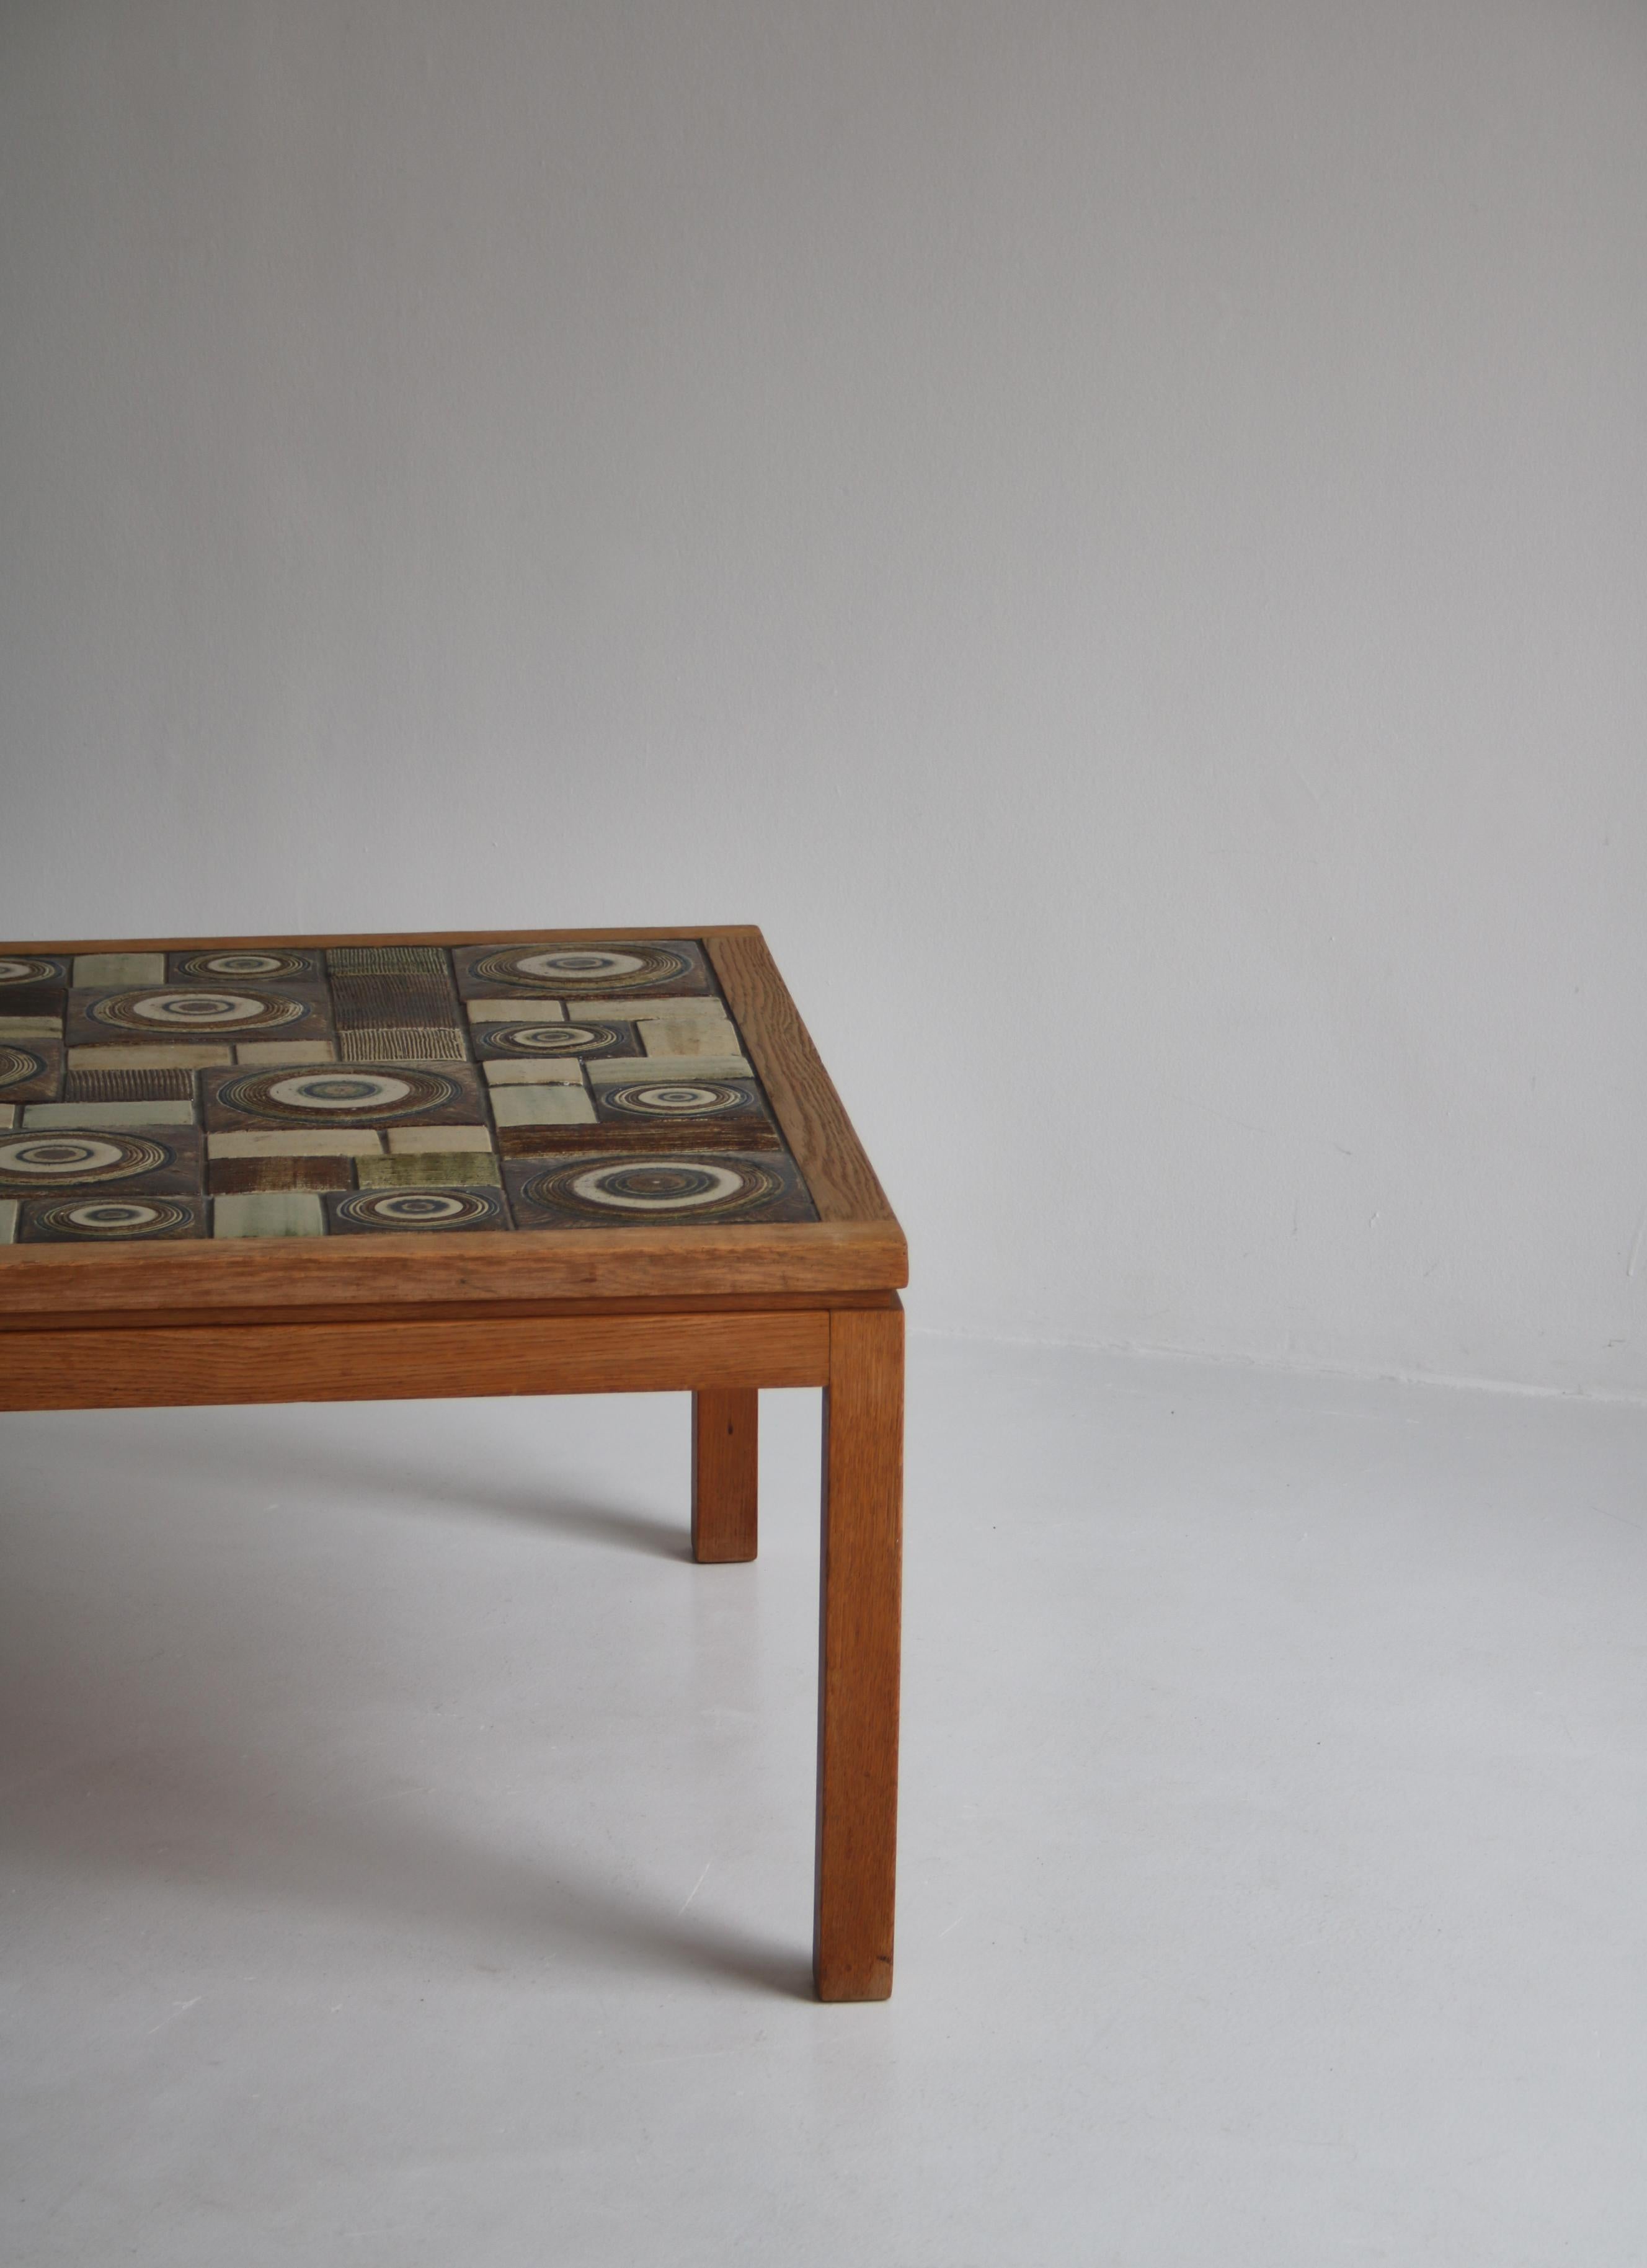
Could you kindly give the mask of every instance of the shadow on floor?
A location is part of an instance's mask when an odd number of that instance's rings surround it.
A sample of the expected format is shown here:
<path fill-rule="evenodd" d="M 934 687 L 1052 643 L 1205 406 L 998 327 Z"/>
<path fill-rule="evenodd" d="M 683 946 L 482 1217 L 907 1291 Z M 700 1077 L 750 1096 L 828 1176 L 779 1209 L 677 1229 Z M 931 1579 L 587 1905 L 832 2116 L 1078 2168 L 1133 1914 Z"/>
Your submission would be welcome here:
<path fill-rule="evenodd" d="M 201 1548 L 213 1531 L 213 1498 L 244 1508 L 263 1491 L 285 1499 L 474 1511 L 653 1557 L 690 1560 L 685 1529 L 604 1503 L 555 1496 L 550 1481 L 534 1499 L 447 1481 L 407 1462 L 395 1470 L 362 1447 L 304 1438 L 300 1428 L 238 1427 L 222 1441 L 143 1443 L 140 1502 L 127 1521 L 132 1480 L 99 1427 L 67 1432 L 8 1482 L 0 1507 L 0 1545 L 12 1566 L 0 1653 L 0 1772 L 11 1792 L 4 1839 L 11 1861 L 85 1874 L 123 1872 L 260 1904 L 270 1899 L 330 1911 L 441 1943 L 480 1940 L 506 1957 L 589 1971 L 716 1976 L 783 1996 L 811 1998 L 809 1963 L 801 1948 L 747 1934 L 674 1904 L 556 1842 L 554 1781 L 543 1787 L 545 1830 L 510 1846 L 468 1831 L 449 1789 L 362 1783 L 339 1739 L 362 1694 L 354 1661 L 336 1659 L 336 1686 L 293 1699 L 292 1662 L 321 1660 L 348 1600 L 298 1587 L 225 1580 L 221 1552 Z"/>
<path fill-rule="evenodd" d="M 548 1534 L 691 1564 L 691 1557 L 683 1491 L 682 1518 L 677 1524 L 620 1505 L 558 1491 L 547 1472 L 542 1488 L 502 1490 L 473 1469 L 442 1471 L 424 1463 L 386 1456 L 375 1442 L 368 1450 L 348 1440 L 316 1440 L 294 1425 L 270 1425 L 262 1410 L 237 1410 L 234 1439 L 180 1454 L 166 1439 L 144 1444 L 143 1477 L 148 1491 L 172 1486 L 179 1496 L 197 1498 L 212 1491 L 342 1499 L 378 1507 L 495 1518 Z M 95 1433 L 70 1438 L 82 1501 L 95 1494 L 116 1502 L 127 1486 L 127 1470 L 110 1457 L 107 1442 Z"/>

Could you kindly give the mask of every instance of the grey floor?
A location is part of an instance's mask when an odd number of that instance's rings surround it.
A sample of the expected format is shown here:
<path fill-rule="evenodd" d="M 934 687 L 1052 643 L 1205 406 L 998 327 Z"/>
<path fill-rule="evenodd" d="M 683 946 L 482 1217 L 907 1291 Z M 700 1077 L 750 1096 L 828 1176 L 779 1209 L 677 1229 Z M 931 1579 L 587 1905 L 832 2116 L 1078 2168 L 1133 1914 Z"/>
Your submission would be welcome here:
<path fill-rule="evenodd" d="M 1215 1366 L 917 1341 L 912 1371 L 904 1839 L 897 1996 L 889 2007 L 821 2009 L 808 1999 L 816 1397 L 766 1397 L 764 1556 L 756 1568 L 697 1569 L 684 1558 L 685 1405 L 677 1399 L 0 1418 L 4 1778 L 4 2260 L 91 2268 L 595 2268 L 602 2263 L 801 2268 L 1320 2268 L 1337 2262 L 1638 2268 L 1647 2256 L 1646 1409 L 1294 1379 Z"/>

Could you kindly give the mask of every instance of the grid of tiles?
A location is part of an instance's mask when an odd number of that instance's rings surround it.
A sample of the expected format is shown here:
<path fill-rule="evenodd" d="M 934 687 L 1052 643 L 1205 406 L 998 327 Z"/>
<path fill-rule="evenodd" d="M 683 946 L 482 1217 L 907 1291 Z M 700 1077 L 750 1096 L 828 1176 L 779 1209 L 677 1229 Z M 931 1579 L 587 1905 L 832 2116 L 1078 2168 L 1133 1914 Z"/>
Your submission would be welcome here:
<path fill-rule="evenodd" d="M 816 1217 L 698 939 L 617 939 L 585 944 L 277 947 L 0 957 L 0 1243 L 307 1236 L 812 1220 Z"/>

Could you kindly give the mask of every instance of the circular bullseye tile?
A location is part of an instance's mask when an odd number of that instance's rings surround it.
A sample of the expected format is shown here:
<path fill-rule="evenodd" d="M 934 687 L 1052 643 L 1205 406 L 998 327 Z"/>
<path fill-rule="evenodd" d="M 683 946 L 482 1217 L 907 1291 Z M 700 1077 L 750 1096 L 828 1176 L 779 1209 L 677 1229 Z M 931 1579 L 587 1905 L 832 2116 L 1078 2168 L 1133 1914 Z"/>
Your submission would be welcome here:
<path fill-rule="evenodd" d="M 41 1206 L 35 1211 L 33 1224 L 36 1232 L 52 1236 L 116 1240 L 174 1235 L 189 1229 L 193 1224 L 192 1207 L 177 1200 L 156 1197 L 144 1199 L 63 1202 Z"/>
<path fill-rule="evenodd" d="M 0 1091 L 41 1076 L 45 1068 L 45 1057 L 26 1047 L 11 1043 L 0 1043 Z"/>
<path fill-rule="evenodd" d="M 306 1012 L 304 1002 L 247 990 L 178 989 L 116 993 L 91 1002 L 88 1012 L 94 1020 L 120 1028 L 150 1034 L 201 1030 L 210 1032 L 273 1029 L 302 1019 Z"/>
<path fill-rule="evenodd" d="M 619 994 L 654 989 L 687 974 L 691 965 L 686 955 L 668 946 L 647 943 L 625 944 L 617 946 L 507 947 L 483 955 L 475 964 L 476 978 L 490 983 L 531 988 L 558 996 Z"/>
<path fill-rule="evenodd" d="M 736 1217 L 767 1203 L 783 1190 L 779 1174 L 748 1158 L 656 1157 L 604 1160 L 592 1165 L 573 1160 L 529 1177 L 522 1191 L 528 1202 L 595 1221 L 643 1219 Z"/>
<path fill-rule="evenodd" d="M 100 1131 L 95 1134 L 71 1132 L 18 1136 L 0 1141 L 0 1194 L 13 1194 L 21 1189 L 47 1195 L 67 1184 L 114 1181 L 164 1169 L 174 1162 L 174 1152 L 162 1142 L 125 1132 Z"/>
<path fill-rule="evenodd" d="M 618 1044 L 619 1034 L 613 1026 L 570 1022 L 555 1024 L 527 1022 L 482 1027 L 484 1042 L 489 1051 L 530 1056 L 585 1056 L 600 1054 Z"/>
<path fill-rule="evenodd" d="M 721 1081 L 653 1082 L 604 1087 L 602 1097 L 608 1105 L 638 1116 L 668 1118 L 690 1116 L 713 1115 L 748 1107 L 752 1099 L 749 1088 Z"/>
<path fill-rule="evenodd" d="M 366 1108 L 389 1108 L 404 1102 L 412 1090 L 407 1080 L 398 1076 L 351 1072 L 314 1072 L 271 1080 L 267 1091 L 270 1101 L 305 1110 L 356 1111 Z"/>
<path fill-rule="evenodd" d="M 284 982 L 312 975 L 311 964 L 302 956 L 284 952 L 247 950 L 196 954 L 178 964 L 178 973 L 185 977 L 228 982 Z"/>
<path fill-rule="evenodd" d="M 493 1193 L 476 1190 L 404 1189 L 361 1192 L 338 1199 L 333 1211 L 336 1222 L 352 1226 L 387 1230 L 470 1229 L 502 1219 L 501 1204 Z"/>
<path fill-rule="evenodd" d="M 26 958 L 8 957 L 0 959 L 0 988 L 48 982 L 56 979 L 58 973 L 55 965 L 50 961 Z"/>
<path fill-rule="evenodd" d="M 255 1117 L 297 1123 L 340 1123 L 402 1118 L 440 1108 L 460 1093 L 455 1081 L 431 1070 L 407 1067 L 391 1072 L 340 1068 L 291 1072 L 247 1073 L 226 1079 L 218 1090 L 218 1101 L 228 1108 Z"/>

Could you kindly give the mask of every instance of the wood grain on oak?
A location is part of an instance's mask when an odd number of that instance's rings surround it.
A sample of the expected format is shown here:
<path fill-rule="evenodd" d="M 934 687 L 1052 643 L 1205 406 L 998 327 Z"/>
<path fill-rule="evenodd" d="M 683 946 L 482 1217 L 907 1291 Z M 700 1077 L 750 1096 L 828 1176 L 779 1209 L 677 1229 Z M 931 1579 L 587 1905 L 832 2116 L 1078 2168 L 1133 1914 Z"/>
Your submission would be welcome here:
<path fill-rule="evenodd" d="M 824 1423 L 815 1975 L 819 1996 L 825 2000 L 879 1999 L 892 1990 L 899 1696 L 904 1363 L 904 1317 L 897 1310 L 833 1315 Z"/>
<path fill-rule="evenodd" d="M 829 1373 L 829 1329 L 826 1313 L 493 1320 L 458 1322 L 306 1323 L 9 1333 L 0 1337 L 0 1409 L 24 1410 L 366 1400 L 494 1395 L 698 1390 L 722 1386 L 819 1386 Z"/>
<path fill-rule="evenodd" d="M 807 1181 L 824 1220 L 896 1224 L 890 1204 L 758 930 L 705 936 L 707 952 L 739 1025 L 746 1036 L 787 1142 Z"/>
<path fill-rule="evenodd" d="M 728 1229 L 577 1231 L 505 1237 L 488 1233 L 178 1244 L 164 1247 L 13 1247 L 0 1256 L 0 1310 L 48 1314 L 54 1307 L 162 1311 L 167 1308 L 384 1302 L 410 1307 L 427 1301 L 620 1297 L 680 1298 L 770 1291 L 789 1292 L 893 1289 L 907 1281 L 907 1256 L 901 1233 L 887 1233 L 881 1224 L 823 1222 Z"/>
<path fill-rule="evenodd" d="M 694 1558 L 705 1564 L 747 1562 L 757 1557 L 758 1532 L 758 1392 L 752 1388 L 701 1390 L 694 1395 L 692 1409 L 691 1536 Z"/>

